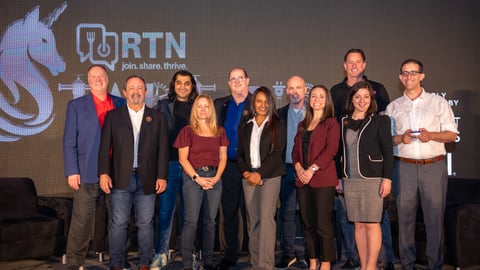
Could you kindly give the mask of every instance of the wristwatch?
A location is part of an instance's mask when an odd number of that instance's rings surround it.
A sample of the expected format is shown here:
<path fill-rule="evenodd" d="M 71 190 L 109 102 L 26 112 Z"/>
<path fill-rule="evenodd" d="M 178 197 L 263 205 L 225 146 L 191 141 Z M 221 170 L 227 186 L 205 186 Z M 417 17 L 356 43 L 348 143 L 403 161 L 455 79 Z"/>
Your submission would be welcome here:
<path fill-rule="evenodd" d="M 194 174 L 192 177 L 192 181 L 195 182 L 198 176 L 198 174 Z"/>
<path fill-rule="evenodd" d="M 318 169 L 318 167 L 314 166 L 311 167 L 313 173 L 315 173 Z"/>

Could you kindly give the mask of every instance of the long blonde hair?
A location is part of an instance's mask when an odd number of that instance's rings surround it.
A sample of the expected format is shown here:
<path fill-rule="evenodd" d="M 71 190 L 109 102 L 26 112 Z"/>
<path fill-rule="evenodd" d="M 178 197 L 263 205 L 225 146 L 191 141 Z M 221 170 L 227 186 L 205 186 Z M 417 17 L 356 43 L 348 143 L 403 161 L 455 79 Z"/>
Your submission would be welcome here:
<path fill-rule="evenodd" d="M 212 99 L 209 95 L 205 94 L 199 94 L 195 99 L 193 103 L 191 112 L 190 117 L 190 125 L 195 134 L 199 134 L 200 132 L 200 124 L 199 122 L 196 108 L 198 104 L 199 99 L 203 98 L 207 100 L 209 107 L 207 123 L 207 125 L 212 132 L 217 137 L 221 134 L 217 125 L 215 107 L 214 109 L 214 104 Z"/>

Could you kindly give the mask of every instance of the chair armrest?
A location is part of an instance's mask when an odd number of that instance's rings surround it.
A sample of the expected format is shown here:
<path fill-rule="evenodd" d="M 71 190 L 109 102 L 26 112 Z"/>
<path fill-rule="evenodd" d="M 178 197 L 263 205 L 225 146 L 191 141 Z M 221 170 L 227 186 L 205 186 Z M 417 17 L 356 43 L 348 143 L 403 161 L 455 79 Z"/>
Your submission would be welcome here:
<path fill-rule="evenodd" d="M 59 197 L 37 196 L 37 205 L 39 213 L 41 213 L 49 216 L 56 217 L 63 220 L 64 224 L 65 235 L 67 237 L 71 221 L 73 203 L 71 199 L 63 198 Z"/>
<path fill-rule="evenodd" d="M 445 212 L 446 230 L 446 239 L 447 255 L 446 259 L 453 265 L 457 267 L 480 265 L 480 258 L 477 253 L 480 248 L 480 203 L 465 203 L 447 207 Z"/>

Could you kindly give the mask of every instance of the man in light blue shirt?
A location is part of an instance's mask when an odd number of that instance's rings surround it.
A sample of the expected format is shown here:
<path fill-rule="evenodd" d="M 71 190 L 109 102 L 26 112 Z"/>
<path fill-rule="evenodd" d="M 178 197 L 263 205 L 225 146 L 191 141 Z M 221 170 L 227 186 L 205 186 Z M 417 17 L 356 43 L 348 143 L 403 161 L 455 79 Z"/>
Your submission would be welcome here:
<path fill-rule="evenodd" d="M 282 250 L 282 260 L 275 265 L 275 269 L 288 269 L 291 265 L 297 261 L 294 247 L 295 247 L 296 224 L 295 222 L 297 201 L 296 200 L 295 171 L 292 165 L 292 151 L 294 143 L 294 139 L 297 132 L 298 124 L 305 118 L 305 96 L 307 89 L 304 79 L 298 76 L 291 76 L 287 82 L 287 86 L 286 91 L 289 98 L 289 103 L 278 110 L 279 116 L 283 118 L 287 126 L 287 138 L 286 147 L 284 155 L 286 166 L 286 175 L 282 176 L 281 182 L 280 199 L 280 218 L 279 222 L 280 236 L 280 242 Z"/>

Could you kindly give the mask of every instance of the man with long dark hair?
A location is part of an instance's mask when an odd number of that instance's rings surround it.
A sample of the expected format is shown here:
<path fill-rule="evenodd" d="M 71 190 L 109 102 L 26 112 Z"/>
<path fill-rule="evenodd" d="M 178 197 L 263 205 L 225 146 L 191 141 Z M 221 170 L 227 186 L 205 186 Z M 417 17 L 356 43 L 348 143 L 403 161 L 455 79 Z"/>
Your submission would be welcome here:
<path fill-rule="evenodd" d="M 182 168 L 179 162 L 178 150 L 173 147 L 173 143 L 181 129 L 188 124 L 193 102 L 198 93 L 194 76 L 188 71 L 184 70 L 180 70 L 173 75 L 169 86 L 168 99 L 160 100 L 154 108 L 163 113 L 167 120 L 169 132 L 169 144 L 170 148 L 169 155 L 169 163 L 168 184 L 165 192 L 159 195 L 158 202 L 158 208 L 155 250 L 155 254 L 151 266 L 152 269 L 161 269 L 167 266 L 170 239 L 174 244 L 177 237 L 177 230 L 174 229 L 172 235 L 172 225 L 178 194 L 182 189 Z"/>

